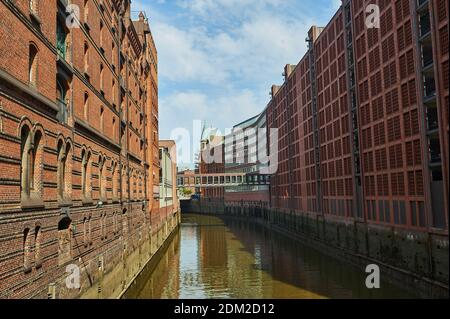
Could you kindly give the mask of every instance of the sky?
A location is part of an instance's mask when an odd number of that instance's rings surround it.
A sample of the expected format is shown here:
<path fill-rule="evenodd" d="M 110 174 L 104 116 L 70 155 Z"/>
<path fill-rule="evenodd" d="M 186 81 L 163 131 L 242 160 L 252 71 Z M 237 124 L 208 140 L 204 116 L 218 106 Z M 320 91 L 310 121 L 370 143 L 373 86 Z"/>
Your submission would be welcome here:
<path fill-rule="evenodd" d="M 134 17 L 142 10 L 146 13 L 158 51 L 159 109 L 160 139 L 170 139 L 174 128 L 185 128 L 192 133 L 194 120 L 201 120 L 223 132 L 234 125 L 260 113 L 270 100 L 270 86 L 283 83 L 282 73 L 286 64 L 297 64 L 306 51 L 306 33 L 312 25 L 325 26 L 341 4 L 339 0 L 133 0 L 131 6 Z"/>

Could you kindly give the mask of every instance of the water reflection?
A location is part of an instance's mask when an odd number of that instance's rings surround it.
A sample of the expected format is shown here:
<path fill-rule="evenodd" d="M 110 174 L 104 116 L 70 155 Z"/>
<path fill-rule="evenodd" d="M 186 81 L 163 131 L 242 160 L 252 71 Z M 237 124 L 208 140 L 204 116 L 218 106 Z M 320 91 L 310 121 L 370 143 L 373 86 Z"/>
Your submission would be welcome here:
<path fill-rule="evenodd" d="M 142 276 L 139 283 L 126 294 L 128 298 L 263 298 L 412 298 L 413 296 L 400 289 L 383 282 L 380 290 L 368 290 L 365 286 L 366 274 L 360 270 L 324 255 L 285 236 L 255 224 L 233 219 L 224 219 L 208 216 L 188 215 L 183 217 L 182 227 L 153 273 Z"/>

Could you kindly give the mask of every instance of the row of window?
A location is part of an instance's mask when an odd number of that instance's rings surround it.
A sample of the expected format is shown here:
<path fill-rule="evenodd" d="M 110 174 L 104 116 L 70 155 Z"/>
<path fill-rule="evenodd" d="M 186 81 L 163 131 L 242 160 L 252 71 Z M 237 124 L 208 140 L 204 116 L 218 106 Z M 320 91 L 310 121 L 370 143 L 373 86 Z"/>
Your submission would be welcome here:
<path fill-rule="evenodd" d="M 27 225 L 23 232 L 23 262 L 25 274 L 31 272 L 34 264 L 35 269 L 41 268 L 43 263 L 42 248 L 43 244 L 42 239 L 42 229 L 41 225 L 38 221 L 34 227 Z M 72 239 L 74 230 L 72 220 L 68 217 L 64 217 L 59 221 L 57 230 L 58 232 L 58 264 L 62 265 L 72 260 Z M 105 241 L 108 237 L 108 224 L 112 223 L 112 233 L 115 237 L 121 230 L 124 234 L 127 230 L 127 217 L 124 213 L 120 219 L 120 212 L 114 212 L 110 217 L 111 221 L 109 223 L 107 213 L 100 213 L 99 222 L 100 241 Z M 82 225 L 82 243 L 85 248 L 89 247 L 93 245 L 93 240 L 92 235 L 93 231 L 92 222 L 92 216 L 90 215 L 83 218 Z"/>
<path fill-rule="evenodd" d="M 43 185 L 42 181 L 44 162 L 44 153 L 45 137 L 43 128 L 36 123 L 33 127 L 29 121 L 24 121 L 20 128 L 21 140 L 21 194 L 22 202 L 32 204 L 36 202 L 41 202 L 43 197 Z M 60 136 L 57 145 L 57 187 L 58 201 L 63 202 L 71 199 L 72 183 L 73 147 L 71 140 Z M 108 169 L 106 155 L 100 154 L 97 161 L 98 171 L 98 186 L 101 199 L 107 199 L 107 175 L 106 170 L 111 170 L 112 192 L 112 198 L 117 200 L 120 187 L 118 178 L 119 172 L 118 161 L 112 160 Z M 83 200 L 92 200 L 92 178 L 93 156 L 91 150 L 83 148 L 81 155 L 81 187 Z M 131 197 L 134 199 L 143 198 L 143 185 L 144 179 L 142 173 L 131 169 L 130 173 L 131 179 Z M 122 167 L 122 175 L 126 172 Z"/>

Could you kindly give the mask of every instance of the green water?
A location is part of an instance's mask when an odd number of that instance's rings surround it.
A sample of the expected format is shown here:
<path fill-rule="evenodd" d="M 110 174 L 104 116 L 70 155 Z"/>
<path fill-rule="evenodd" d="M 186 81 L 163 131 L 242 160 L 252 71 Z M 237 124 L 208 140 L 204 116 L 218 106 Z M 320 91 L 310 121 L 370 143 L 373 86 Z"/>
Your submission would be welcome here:
<path fill-rule="evenodd" d="M 172 299 L 213 298 L 254 298 L 258 299 L 279 298 L 414 298 L 412 294 L 381 281 L 381 288 L 373 290 L 366 288 L 365 282 L 367 274 L 362 270 L 325 255 L 286 236 L 256 224 L 234 219 L 222 219 L 218 217 L 191 215 L 185 215 L 182 220 L 182 225 L 153 272 L 144 274 L 137 280 L 141 281 L 127 293 L 127 298 L 151 299 L 168 298 Z"/>

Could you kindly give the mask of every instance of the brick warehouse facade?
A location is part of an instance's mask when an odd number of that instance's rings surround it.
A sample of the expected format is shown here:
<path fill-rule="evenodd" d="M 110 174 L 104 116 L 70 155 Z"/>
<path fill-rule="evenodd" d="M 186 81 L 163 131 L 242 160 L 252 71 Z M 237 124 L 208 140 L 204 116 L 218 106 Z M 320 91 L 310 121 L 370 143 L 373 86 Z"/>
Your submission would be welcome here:
<path fill-rule="evenodd" d="M 165 239 L 164 228 L 169 225 L 169 234 L 178 221 L 177 217 L 170 221 L 159 217 L 158 184 L 159 177 L 157 71 L 157 53 L 148 24 L 142 13 L 137 22 L 130 19 L 130 1 L 74 0 L 70 2 L 80 8 L 79 27 L 69 28 L 67 23 L 66 1 L 19 1 L 1 0 L 0 5 L 0 286 L 0 298 L 30 298 L 117 297 Z M 81 286 L 75 290 L 65 284 L 66 268 L 72 264 L 80 268 Z"/>
<path fill-rule="evenodd" d="M 296 66 L 285 66 L 286 79 L 282 86 L 272 86 L 273 97 L 267 108 L 268 127 L 279 128 L 279 170 L 271 179 L 271 205 L 278 221 L 284 220 L 283 213 L 287 213 L 289 223 L 298 223 L 312 231 L 310 235 L 393 266 L 448 284 L 448 54 L 448 2 L 439 0 L 427 1 L 405 0 L 381 1 L 345 1 L 325 28 L 313 27 L 308 34 L 309 50 Z M 376 3 L 380 9 L 380 28 L 365 27 L 366 5 Z"/>

